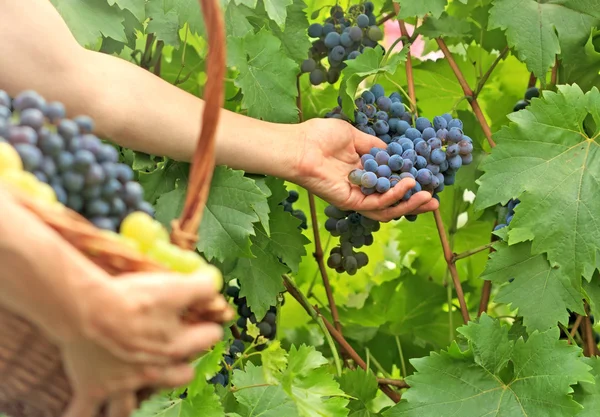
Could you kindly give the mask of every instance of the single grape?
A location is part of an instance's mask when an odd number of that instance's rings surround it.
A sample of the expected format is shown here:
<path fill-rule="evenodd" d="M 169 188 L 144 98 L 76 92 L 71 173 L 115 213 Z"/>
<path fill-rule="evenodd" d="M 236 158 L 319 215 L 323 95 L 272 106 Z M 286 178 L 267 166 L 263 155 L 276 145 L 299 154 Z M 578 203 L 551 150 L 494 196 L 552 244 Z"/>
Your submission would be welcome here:
<path fill-rule="evenodd" d="M 413 161 L 409 159 L 403 159 L 403 165 L 401 169 L 401 172 L 407 172 L 411 171 L 414 165 Z"/>
<path fill-rule="evenodd" d="M 448 159 L 449 168 L 453 169 L 454 170 L 458 170 L 462 165 L 462 159 L 460 155 L 457 155 L 453 157 Z"/>
<path fill-rule="evenodd" d="M 365 28 L 369 26 L 369 18 L 368 16 L 364 14 L 360 14 L 357 18 L 357 24 L 359 28 Z"/>
<path fill-rule="evenodd" d="M 414 167 L 418 169 L 422 169 L 426 167 L 428 163 L 426 158 L 420 155 L 418 155 L 414 164 Z"/>
<path fill-rule="evenodd" d="M 426 168 L 430 170 L 434 175 L 440 172 L 440 166 L 435 164 L 431 164 L 431 163 L 427 165 Z"/>
<path fill-rule="evenodd" d="M 362 176 L 365 172 L 366 171 L 357 168 L 350 172 L 348 178 L 351 183 L 355 185 L 361 185 L 361 180 Z"/>
<path fill-rule="evenodd" d="M 452 157 L 459 154 L 459 145 L 455 143 L 453 144 L 448 146 L 446 150 L 447 159 L 448 158 Z"/>
<path fill-rule="evenodd" d="M 473 156 L 472 154 L 469 154 L 465 155 L 460 155 L 462 161 L 462 165 L 469 165 L 473 160 Z"/>
<path fill-rule="evenodd" d="M 527 89 L 524 96 L 525 100 L 530 101 L 534 98 L 536 98 L 540 96 L 540 90 L 536 87 L 532 87 Z"/>
<path fill-rule="evenodd" d="M 391 184 L 389 179 L 385 177 L 379 177 L 377 181 L 376 188 L 377 192 L 382 193 L 389 191 Z"/>
<path fill-rule="evenodd" d="M 402 155 L 402 156 L 405 160 L 409 160 L 413 163 L 413 166 L 416 161 L 417 154 L 416 153 L 413 149 L 409 149 L 405 151 L 404 151 Z"/>
<path fill-rule="evenodd" d="M 348 59 L 351 60 L 355 59 L 362 54 L 358 51 L 353 51 L 348 54 Z"/>
<path fill-rule="evenodd" d="M 421 132 L 422 132 L 427 128 L 432 126 L 430 121 L 427 118 L 423 117 L 418 117 L 415 123 L 416 130 L 417 129 Z"/>
<path fill-rule="evenodd" d="M 391 99 L 385 96 L 381 96 L 376 99 L 376 103 L 379 108 L 383 111 L 386 112 L 390 111 L 392 104 Z"/>
<path fill-rule="evenodd" d="M 309 73 L 315 69 L 316 69 L 316 63 L 314 59 L 309 58 L 309 59 L 304 60 L 301 65 L 301 71 L 304 73 Z"/>
<path fill-rule="evenodd" d="M 515 105 L 513 109 L 513 112 L 518 112 L 516 111 L 524 110 L 529 104 L 529 102 L 524 100 L 519 100 Z"/>
<path fill-rule="evenodd" d="M 447 123 L 448 123 L 444 117 L 440 116 L 436 116 L 435 118 L 434 116 L 433 125 L 434 129 L 437 131 L 441 129 L 446 129 L 447 127 Z"/>
<path fill-rule="evenodd" d="M 90 186 L 97 185 L 103 183 L 106 177 L 103 168 L 98 164 L 92 164 L 89 169 L 85 176 L 86 186 Z"/>
<path fill-rule="evenodd" d="M 423 130 L 422 137 L 425 141 L 431 138 L 436 137 L 436 132 L 433 128 L 429 127 L 428 127 Z"/>
<path fill-rule="evenodd" d="M 389 166 L 387 165 L 380 165 L 377 169 L 376 173 L 378 177 L 387 177 L 389 178 L 391 176 L 392 172 Z"/>
<path fill-rule="evenodd" d="M 68 140 L 74 137 L 79 134 L 79 128 L 77 124 L 73 121 L 68 119 L 63 119 L 58 123 L 57 131 L 64 139 Z"/>
<path fill-rule="evenodd" d="M 362 92 L 361 96 L 363 99 L 365 104 L 373 104 L 375 101 L 375 95 L 371 92 L 372 91 L 366 90 Z"/>
<path fill-rule="evenodd" d="M 83 175 L 77 172 L 72 171 L 68 171 L 63 174 L 63 178 L 65 189 L 69 192 L 73 193 L 77 193 L 82 191 L 85 183 L 85 180 Z M 76 211 L 80 211 L 80 209 L 73 209 Z"/>
<path fill-rule="evenodd" d="M 91 133 L 94 129 L 94 122 L 89 116 L 81 115 L 76 117 L 72 120 L 78 125 L 80 132 L 85 133 Z"/>
<path fill-rule="evenodd" d="M 140 203 L 143 199 L 144 193 L 142 186 L 138 183 L 133 181 L 128 181 L 130 182 L 125 183 L 123 189 L 123 193 L 122 197 L 124 202 L 129 205 L 133 206 Z"/>
<path fill-rule="evenodd" d="M 308 35 L 313 38 L 317 38 L 321 36 L 323 33 L 323 26 L 320 24 L 316 23 L 309 25 L 308 31 Z"/>
<path fill-rule="evenodd" d="M 420 184 L 424 185 L 428 185 L 432 183 L 432 179 L 434 175 L 433 175 L 431 171 L 427 169 L 420 169 L 415 177 L 415 178 Z"/>
<path fill-rule="evenodd" d="M 446 140 L 448 133 L 449 133 L 447 129 L 443 128 L 445 129 L 439 129 L 436 133 L 436 137 L 440 139 L 441 140 Z"/>
<path fill-rule="evenodd" d="M 36 130 L 38 130 L 44 125 L 45 119 L 44 115 L 42 111 L 36 108 L 28 108 L 21 111 L 20 116 L 20 126 L 28 126 Z"/>
<path fill-rule="evenodd" d="M 473 149 L 473 145 L 469 142 L 463 139 L 464 140 L 459 141 L 458 144 L 459 150 L 459 154 L 464 155 L 468 155 L 472 153 Z"/>
<path fill-rule="evenodd" d="M 437 148 L 432 150 L 430 157 L 430 161 L 435 164 L 439 165 L 440 164 L 446 159 L 446 155 L 444 151 L 440 148 Z"/>
<path fill-rule="evenodd" d="M 443 114 L 442 116 L 447 122 L 448 123 L 453 120 L 452 116 L 448 113 Z"/>
<path fill-rule="evenodd" d="M 358 263 L 355 257 L 353 256 L 348 256 L 343 259 L 342 265 L 343 267 L 349 275 L 354 275 L 357 271 L 358 267 Z"/>
<path fill-rule="evenodd" d="M 365 161 L 364 166 L 365 171 L 369 172 L 373 172 L 373 173 L 377 171 L 378 165 L 379 165 L 375 159 L 369 159 Z"/>
<path fill-rule="evenodd" d="M 330 60 L 337 61 L 342 61 L 345 55 L 345 50 L 343 46 L 339 45 L 334 47 L 333 48 L 329 55 Z M 334 34 L 335 33 L 330 33 L 330 35 Z"/>
<path fill-rule="evenodd" d="M 374 84 L 370 89 L 375 98 L 376 99 L 380 97 L 385 96 L 385 92 L 383 87 L 379 84 Z"/>
<path fill-rule="evenodd" d="M 459 119 L 452 119 L 452 120 L 448 122 L 448 124 L 447 128 L 450 130 L 455 127 L 461 130 L 463 129 L 463 122 Z"/>
<path fill-rule="evenodd" d="M 89 170 L 90 166 L 96 162 L 94 155 L 88 150 L 83 149 L 77 151 L 74 155 L 74 162 L 73 166 L 75 170 L 82 173 L 86 173 Z"/>
<path fill-rule="evenodd" d="M 62 103 L 54 101 L 47 104 L 44 111 L 45 116 L 49 119 L 51 123 L 55 123 L 59 121 L 65 117 L 66 113 L 65 107 Z"/>
<path fill-rule="evenodd" d="M 39 168 L 43 160 L 43 155 L 41 151 L 36 147 L 30 144 L 24 143 L 19 143 L 15 145 L 15 149 L 21 158 L 24 169 L 31 172 Z"/>
<path fill-rule="evenodd" d="M 411 128 L 410 124 L 405 120 L 401 120 L 397 125 L 397 133 L 401 135 L 406 133 L 405 132 L 410 128 Z M 401 115 L 403 116 L 409 113 L 406 113 L 406 112 Z"/>
<path fill-rule="evenodd" d="M 374 42 L 378 42 L 382 40 L 384 36 L 383 33 L 380 28 L 374 25 L 371 25 L 367 31 L 367 34 L 368 38 Z"/>
<path fill-rule="evenodd" d="M 374 123 L 373 128 L 378 135 L 385 134 L 389 133 L 389 126 L 386 120 L 378 120 Z"/>
<path fill-rule="evenodd" d="M 404 162 L 404 160 L 401 155 L 395 153 L 389 158 L 388 163 L 388 165 L 391 170 L 397 172 L 401 170 L 403 166 Z"/>
<path fill-rule="evenodd" d="M 375 160 L 379 165 L 386 164 L 387 164 L 388 160 L 389 160 L 390 156 L 387 151 L 383 150 L 382 150 L 376 153 Z"/>
<path fill-rule="evenodd" d="M 406 137 L 409 139 L 413 140 L 422 137 L 420 131 L 416 129 L 411 127 L 412 128 L 407 129 L 405 133 Z"/>
<path fill-rule="evenodd" d="M 326 36 L 330 33 L 335 31 L 335 26 L 331 23 L 326 23 L 323 27 L 322 32 L 322 36 Z"/>
<path fill-rule="evenodd" d="M 361 163 L 362 163 L 364 167 L 364 165 L 367 160 L 374 159 L 374 156 L 369 153 L 370 154 L 365 154 L 361 156 Z"/>
<path fill-rule="evenodd" d="M 365 173 L 364 173 L 361 179 L 361 182 L 363 186 L 367 188 L 374 188 L 377 182 L 377 177 L 375 173 L 371 172 L 367 172 Z"/>
<path fill-rule="evenodd" d="M 348 33 L 351 38 L 354 42 L 356 42 L 360 41 L 363 35 L 363 32 L 360 27 L 356 26 L 352 26 L 354 27 L 350 27 Z"/>
<path fill-rule="evenodd" d="M 330 32 L 325 36 L 324 43 L 325 41 L 325 46 L 331 49 L 335 47 L 340 45 L 341 41 L 341 36 L 336 32 Z"/>
<path fill-rule="evenodd" d="M 387 148 L 387 151 L 389 155 L 401 155 L 404 151 L 402 145 L 396 142 L 393 142 L 389 144 Z"/>
<path fill-rule="evenodd" d="M 23 144 L 36 145 L 38 142 L 38 136 L 35 130 L 29 126 L 10 126 L 8 130 L 8 135 L 7 139 L 12 145 Z"/>
<path fill-rule="evenodd" d="M 16 96 L 12 103 L 13 107 L 16 111 L 22 111 L 26 109 L 34 108 L 40 110 L 44 110 L 46 104 L 44 99 L 36 92 L 32 90 L 26 90 Z"/>
<path fill-rule="evenodd" d="M 368 104 L 366 104 L 364 109 L 365 113 L 368 118 L 373 118 L 375 115 L 377 111 L 376 107 L 374 105 Z M 389 129 L 389 126 L 388 127 Z"/>
<path fill-rule="evenodd" d="M 449 131 L 447 138 L 451 142 L 457 143 L 462 140 L 463 136 L 463 133 L 461 129 L 456 127 L 452 127 Z"/>
<path fill-rule="evenodd" d="M 326 78 L 326 74 L 325 73 L 322 69 L 318 68 L 310 72 L 309 79 L 312 85 L 319 85 L 324 82 Z"/>

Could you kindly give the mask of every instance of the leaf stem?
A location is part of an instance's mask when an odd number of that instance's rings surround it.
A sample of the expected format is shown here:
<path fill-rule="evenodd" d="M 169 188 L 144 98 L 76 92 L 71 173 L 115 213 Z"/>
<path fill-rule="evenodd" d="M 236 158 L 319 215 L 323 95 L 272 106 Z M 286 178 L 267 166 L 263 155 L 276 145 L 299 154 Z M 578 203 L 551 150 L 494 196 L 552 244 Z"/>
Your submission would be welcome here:
<path fill-rule="evenodd" d="M 366 351 L 367 357 L 373 364 L 377 370 L 387 378 L 391 378 L 391 377 L 390 373 L 385 370 L 385 369 L 375 357 L 371 354 L 370 349 L 367 348 Z"/>
<path fill-rule="evenodd" d="M 320 317 L 326 329 L 326 337 L 333 337 L 336 341 L 361 368 L 365 370 L 368 369 L 364 361 L 337 330 L 336 330 L 334 326 L 330 323 L 312 306 L 310 304 L 306 298 L 295 285 L 291 278 L 287 275 L 283 275 L 284 284 L 289 292 L 301 305 L 314 320 Z M 391 389 L 388 385 L 380 384 L 379 387 L 387 396 L 395 402 L 399 402 L 401 398 L 399 394 Z M 337 357 L 336 350 L 332 349 L 334 353 L 334 358 Z"/>
<path fill-rule="evenodd" d="M 341 362 L 335 344 L 332 339 L 330 333 L 325 325 L 323 317 L 316 312 L 315 308 L 310 303 L 309 301 L 299 289 L 288 275 L 283 275 L 284 284 L 287 290 L 301 305 L 307 312 L 317 323 L 321 329 L 328 343 L 334 359 L 338 376 L 341 376 L 342 370 Z"/>
<path fill-rule="evenodd" d="M 475 98 L 478 97 L 489 78 L 498 64 L 505 58 L 509 51 L 509 47 L 507 45 L 501 52 L 479 81 L 473 95 Z"/>
<path fill-rule="evenodd" d="M 494 243 L 495 242 L 491 242 L 484 245 L 475 248 L 470 250 L 465 251 L 461 253 L 453 255 L 453 261 L 455 261 L 466 258 L 483 251 L 489 248 L 491 248 Z"/>
<path fill-rule="evenodd" d="M 492 134 L 489 125 L 484 116 L 480 106 L 472 90 L 469 86 L 464 76 L 453 57 L 445 42 L 442 38 L 436 38 L 438 45 L 442 51 L 455 75 L 466 97 L 469 97 L 469 102 L 480 124 L 488 142 L 493 149 L 496 145 L 492 138 Z"/>
<path fill-rule="evenodd" d="M 407 370 L 403 353 L 401 342 L 398 335 L 396 335 L 395 338 L 401 362 L 402 376 L 404 379 L 407 375 Z"/>
<path fill-rule="evenodd" d="M 464 323 L 467 324 L 470 319 L 468 309 L 465 300 L 464 294 L 455 264 L 452 258 L 452 253 L 446 233 L 440 211 L 437 208 L 434 212 L 434 216 L 438 232 L 444 253 L 444 256 L 448 265 L 448 269 L 452 278 L 457 297 L 459 301 L 461 313 Z"/>
<path fill-rule="evenodd" d="M 256 384 L 247 386 L 239 387 L 231 387 L 229 390 L 232 392 L 238 392 L 245 389 L 255 388 L 271 386 L 273 384 L 264 383 L 260 383 L 262 384 Z"/>
<path fill-rule="evenodd" d="M 571 341 L 574 337 L 582 321 L 583 318 L 584 317 L 578 314 L 575 322 L 571 330 L 568 334 L 569 334 L 569 344 L 571 344 Z M 574 342 L 573 340 L 574 344 L 577 344 Z"/>

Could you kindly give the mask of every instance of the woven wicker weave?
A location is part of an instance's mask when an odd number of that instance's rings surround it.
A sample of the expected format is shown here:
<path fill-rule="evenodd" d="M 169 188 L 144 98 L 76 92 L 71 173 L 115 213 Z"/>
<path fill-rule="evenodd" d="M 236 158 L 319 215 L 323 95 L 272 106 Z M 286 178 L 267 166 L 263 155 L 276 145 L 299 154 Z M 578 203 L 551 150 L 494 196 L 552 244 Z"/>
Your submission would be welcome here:
<path fill-rule="evenodd" d="M 72 393 L 62 365 L 58 349 L 35 327 L 25 320 L 0 307 L 0 413 L 5 413 L 12 417 L 60 417 L 70 401 Z M 187 249 L 193 248 L 198 239 L 197 233 L 208 194 L 214 168 L 215 137 L 223 96 L 223 82 L 225 71 L 225 36 L 223 20 L 218 0 L 200 0 L 208 35 L 207 82 L 205 87 L 204 98 L 208 104 L 202 116 L 202 127 L 193 161 L 185 206 L 180 219 L 173 222 L 172 242 Z M 49 210 L 28 199 L 15 195 L 23 207 L 29 210 L 55 230 L 67 241 L 116 278 L 124 272 L 160 271 L 166 269 L 114 240 L 77 214 L 69 210 Z M 190 311 L 184 319 L 194 322 L 195 312 Z M 139 393 L 138 398 L 146 398 L 149 394 L 148 390 Z"/>

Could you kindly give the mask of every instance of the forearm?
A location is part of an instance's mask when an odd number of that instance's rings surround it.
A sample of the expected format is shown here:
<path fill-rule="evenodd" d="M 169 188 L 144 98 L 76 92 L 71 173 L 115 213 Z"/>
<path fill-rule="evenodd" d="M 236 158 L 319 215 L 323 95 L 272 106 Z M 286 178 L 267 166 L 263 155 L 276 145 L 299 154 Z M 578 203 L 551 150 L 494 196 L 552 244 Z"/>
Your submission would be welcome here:
<path fill-rule="evenodd" d="M 19 315 L 29 320 L 41 328 L 56 341 L 68 339 L 70 334 L 78 328 L 82 318 L 81 313 L 82 294 L 101 291 L 103 275 L 95 273 L 98 269 L 36 217 L 22 208 L 7 194 L 0 189 L 0 304 Z"/>
<path fill-rule="evenodd" d="M 14 95 L 25 89 L 35 89 L 48 99 L 61 101 L 65 104 L 69 116 L 88 114 L 96 120 L 96 133 L 123 146 L 155 155 L 164 155 L 179 160 L 190 161 L 193 154 L 200 129 L 200 118 L 204 102 L 196 97 L 162 80 L 146 70 L 119 58 L 86 50 L 79 46 L 59 14 L 47 0 L 0 0 L 3 12 L 3 24 L 0 28 L 0 55 L 12 57 L 0 66 L 0 88 Z M 299 126 L 268 123 L 223 110 L 217 134 L 216 163 L 255 173 L 268 174 L 290 179 L 301 137 Z"/>

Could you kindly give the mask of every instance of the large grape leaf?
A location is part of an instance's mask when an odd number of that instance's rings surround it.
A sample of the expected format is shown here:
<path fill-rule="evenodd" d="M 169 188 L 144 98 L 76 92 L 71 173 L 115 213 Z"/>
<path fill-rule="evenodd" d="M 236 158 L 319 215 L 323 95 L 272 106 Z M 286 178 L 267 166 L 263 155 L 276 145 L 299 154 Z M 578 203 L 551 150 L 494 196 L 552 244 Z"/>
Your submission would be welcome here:
<path fill-rule="evenodd" d="M 527 68 L 539 78 L 545 79 L 546 72 L 555 64 L 555 56 L 561 52 L 561 47 L 579 42 L 585 43 L 590 34 L 591 27 L 600 19 L 600 0 L 565 0 L 549 2 L 534 0 L 495 0 L 494 5 L 490 11 L 489 29 L 500 28 L 506 29 L 506 33 L 509 43 L 514 46 L 520 59 L 527 64 Z"/>
<path fill-rule="evenodd" d="M 342 100 L 342 107 L 345 114 L 353 120 L 354 115 L 354 100 L 359 84 L 366 78 L 373 75 L 386 73 L 393 74 L 396 70 L 399 64 L 406 59 L 407 48 L 386 58 L 381 47 L 365 49 L 356 59 L 344 61 L 347 66 L 342 71 L 342 81 L 340 87 L 339 93 Z"/>
<path fill-rule="evenodd" d="M 294 0 L 263 0 L 265 9 L 271 19 L 280 26 L 283 26 L 286 21 L 287 13 L 287 7 L 292 4 Z"/>
<path fill-rule="evenodd" d="M 277 305 L 277 297 L 280 292 L 284 291 L 283 281 L 281 275 L 288 272 L 288 267 L 282 264 L 276 256 L 268 250 L 270 241 L 264 233 L 259 232 L 256 236 L 252 237 L 252 244 L 251 251 L 254 257 L 250 258 L 243 258 L 239 259 L 234 269 L 227 276 L 232 279 L 236 278 L 239 280 L 241 288 L 241 296 L 246 297 L 248 306 L 257 317 L 264 317 L 270 306 Z"/>
<path fill-rule="evenodd" d="M 271 21 L 269 26 L 273 34 L 279 38 L 283 48 L 286 52 L 287 56 L 295 60 L 298 64 L 307 58 L 307 52 L 311 46 L 308 36 L 307 31 L 309 24 L 305 13 L 306 5 L 303 0 L 294 0 L 292 4 L 287 9 L 287 17 L 285 21 L 285 27 L 283 30 Z"/>
<path fill-rule="evenodd" d="M 206 353 L 194 363 L 195 373 L 196 374 L 194 380 L 188 385 L 188 396 L 193 397 L 200 393 L 208 384 L 207 380 L 213 377 L 220 371 L 225 351 L 225 342 L 221 341 L 210 351 Z"/>
<path fill-rule="evenodd" d="M 574 387 L 574 391 L 573 398 L 583 406 L 583 410 L 577 414 L 577 417 L 597 417 L 600 406 L 600 358 L 596 357 L 590 358 L 582 358 L 583 362 L 592 368 L 591 372 L 594 377 L 594 383 L 586 382 L 581 382 Z"/>
<path fill-rule="evenodd" d="M 140 184 L 144 187 L 145 199 L 153 205 L 160 196 L 175 189 L 175 185 L 178 179 L 186 181 L 189 173 L 189 164 L 170 160 L 158 163 L 155 169 L 149 172 L 139 172 L 138 177 Z"/>
<path fill-rule="evenodd" d="M 447 4 L 447 0 L 422 0 L 418 1 L 410 0 L 395 0 L 393 1 L 400 4 L 400 11 L 399 18 L 408 18 L 417 16 L 422 18 L 426 15 L 430 15 L 435 18 L 439 17 L 444 10 Z"/>
<path fill-rule="evenodd" d="M 324 365 L 329 362 L 313 347 L 303 345 L 298 348 L 292 346 L 289 351 L 288 366 L 282 377 L 282 385 L 285 391 L 294 402 L 298 410 L 298 414 L 303 417 L 344 417 L 349 415 L 346 406 L 349 402 L 346 395 Z"/>
<path fill-rule="evenodd" d="M 247 109 L 249 116 L 274 122 L 295 122 L 299 119 L 295 99 L 297 95 L 296 80 L 298 65 L 288 57 L 282 49 L 281 41 L 267 30 L 263 29 L 257 33 L 250 32 L 243 38 L 228 38 L 228 59 L 229 65 L 236 67 L 240 74 L 235 80 L 235 85 L 241 88 L 243 93 L 242 108 Z"/>
<path fill-rule="evenodd" d="M 102 36 L 109 37 L 120 42 L 126 43 L 127 41 L 123 24 L 124 17 L 122 11 L 116 6 L 110 6 L 106 0 L 50 0 L 57 9 L 69 27 L 74 36 L 81 45 L 86 46 L 92 45 Z"/>
<path fill-rule="evenodd" d="M 151 1 L 146 4 L 146 14 L 150 19 L 147 26 L 147 31 L 150 33 L 154 33 L 157 39 L 163 41 L 168 45 L 178 46 L 180 41 L 179 34 L 179 18 L 175 9 L 166 7 L 165 8 L 163 2 Z"/>
<path fill-rule="evenodd" d="M 266 196 L 251 179 L 243 177 L 243 171 L 235 171 L 222 166 L 217 166 L 214 173 L 210 191 L 199 232 L 200 238 L 197 248 L 209 260 L 216 259 L 220 261 L 227 259 L 235 259 L 241 256 L 252 257 L 250 235 L 254 234 L 254 224 L 260 220 L 259 211 L 267 210 Z M 162 195 L 157 201 L 156 208 L 156 218 L 169 228 L 172 219 L 179 216 L 184 205 L 187 188 L 186 184 L 180 183 L 178 187 L 174 190 Z"/>
<path fill-rule="evenodd" d="M 145 18 L 145 6 L 146 0 L 108 0 L 108 4 L 112 6 L 116 3 L 121 9 L 127 9 L 137 18 L 139 22 L 144 22 Z"/>
<path fill-rule="evenodd" d="M 501 287 L 494 301 L 510 304 L 519 311 L 529 332 L 536 330 L 542 331 L 556 326 L 558 322 L 568 324 L 569 314 L 566 309 L 585 315 L 583 307 L 582 281 L 580 276 L 573 276 L 565 275 L 561 268 L 552 268 L 546 259 L 544 254 L 531 255 L 531 245 L 528 241 L 510 246 L 500 241 L 493 246 L 497 251 L 490 255 L 490 260 L 481 278 L 497 284 L 502 284 L 513 278 L 512 282 Z"/>
<path fill-rule="evenodd" d="M 600 85 L 600 47 L 597 51 L 593 42 L 594 35 L 592 34 L 585 45 L 573 45 L 568 48 L 563 49 L 562 54 L 561 65 L 559 73 L 559 79 L 561 84 L 567 84 L 576 83 L 585 91 Z"/>
<path fill-rule="evenodd" d="M 476 208 L 484 208 L 501 202 L 506 203 L 511 197 L 519 197 L 521 202 L 518 206 L 508 234 L 509 244 L 533 239 L 532 254 L 547 252 L 551 266 L 561 266 L 565 275 L 576 276 L 583 275 L 589 280 L 596 267 L 598 246 L 600 248 L 600 201 L 597 197 L 600 191 L 599 172 L 600 149 L 597 142 L 598 130 L 590 134 L 581 126 L 588 115 L 600 126 L 600 93 L 596 87 L 584 95 L 580 88 L 575 86 L 559 86 L 559 93 L 544 91 L 544 100 L 534 99 L 527 109 L 513 114 L 509 118 L 514 122 L 494 135 L 498 144 L 480 167 L 485 173 L 480 179 L 481 186 L 475 202 Z"/>
<path fill-rule="evenodd" d="M 205 417 L 224 417 L 224 411 L 218 397 L 215 393 L 213 386 L 207 384 L 198 394 L 193 397 L 189 397 L 182 399 L 172 393 L 158 395 L 143 403 L 140 409 L 133 413 L 131 417 L 196 417 L 200 416 Z"/>
<path fill-rule="evenodd" d="M 339 380 L 341 389 L 347 394 L 353 397 L 348 406 L 351 409 L 349 417 L 376 417 L 381 415 L 378 413 L 372 412 L 369 406 L 369 402 L 376 398 L 378 390 L 378 385 L 376 377 L 372 372 L 358 368 L 354 370 L 347 370 Z"/>
<path fill-rule="evenodd" d="M 237 390 L 234 395 L 240 405 L 240 414 L 246 417 L 299 417 L 295 404 L 286 394 L 281 385 L 267 385 L 267 381 L 265 380 L 262 367 L 256 366 L 248 361 L 244 371 L 236 370 L 233 375 L 233 383 Z"/>
<path fill-rule="evenodd" d="M 592 382 L 593 378 L 588 371 L 589 367 L 580 360 L 581 349 L 556 339 L 559 332 L 532 333 L 526 342 L 522 338 L 514 342 L 509 339 L 508 332 L 500 323 L 484 314 L 478 324 L 472 323 L 458 330 L 467 338 L 469 348 L 463 351 L 455 342 L 445 351 L 411 361 L 418 371 L 406 379 L 411 387 L 403 396 L 403 401 L 385 413 L 385 417 L 425 416 L 448 417 L 452 416 L 471 417 L 491 416 L 530 417 L 562 417 L 576 414 L 582 407 L 571 398 L 572 386 L 580 381 Z"/>

